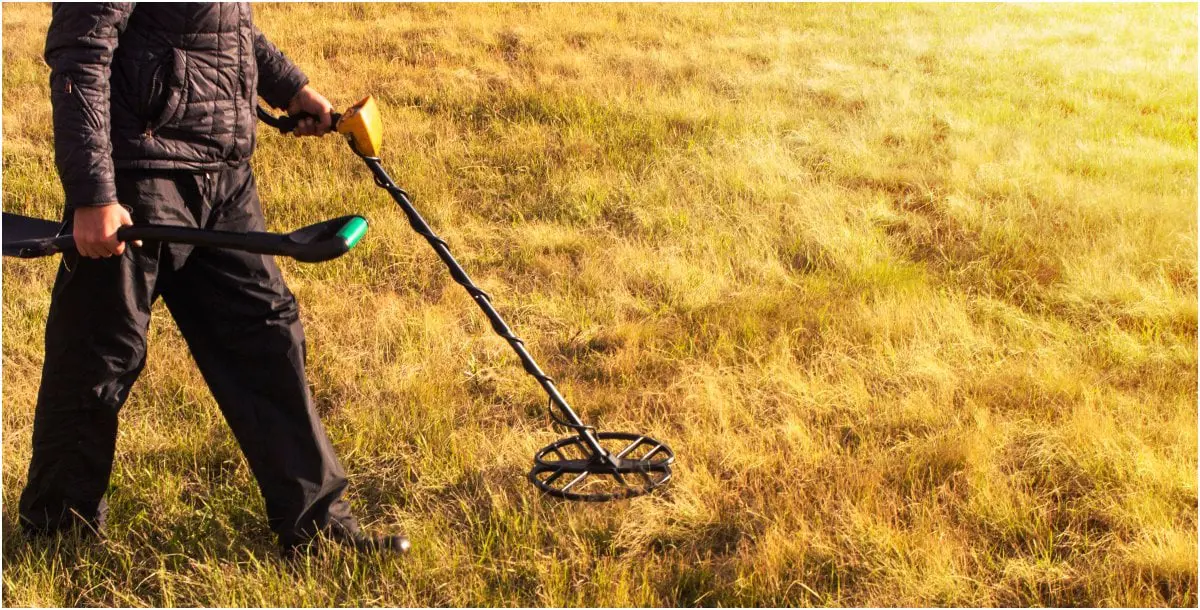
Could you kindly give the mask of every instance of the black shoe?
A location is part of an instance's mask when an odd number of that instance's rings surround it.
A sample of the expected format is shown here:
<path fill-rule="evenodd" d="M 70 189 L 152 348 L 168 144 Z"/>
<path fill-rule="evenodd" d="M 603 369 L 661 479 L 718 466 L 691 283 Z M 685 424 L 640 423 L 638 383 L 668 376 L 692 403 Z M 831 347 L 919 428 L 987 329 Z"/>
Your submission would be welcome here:
<path fill-rule="evenodd" d="M 365 534 L 360 531 L 346 532 L 340 528 L 326 531 L 322 536 L 303 542 L 283 546 L 282 550 L 284 557 L 293 558 L 318 553 L 324 545 L 333 543 L 356 552 L 364 554 L 386 553 L 400 555 L 406 555 L 410 550 L 410 541 L 404 535 L 371 535 Z"/>
<path fill-rule="evenodd" d="M 361 553 L 393 553 L 405 556 L 410 550 L 410 542 L 408 538 L 402 535 L 370 535 L 359 532 L 353 534 L 332 536 L 332 539 L 338 544 Z"/>

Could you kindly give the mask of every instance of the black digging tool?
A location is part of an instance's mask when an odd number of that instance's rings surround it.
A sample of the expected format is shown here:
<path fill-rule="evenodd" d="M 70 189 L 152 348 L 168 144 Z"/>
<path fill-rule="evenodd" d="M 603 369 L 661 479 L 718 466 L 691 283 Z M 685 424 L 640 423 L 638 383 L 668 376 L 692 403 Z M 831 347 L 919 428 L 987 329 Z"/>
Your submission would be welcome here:
<path fill-rule="evenodd" d="M 367 229 L 366 220 L 359 216 L 347 216 L 311 225 L 285 234 L 258 232 L 241 233 L 156 224 L 131 225 L 120 228 L 117 233 L 118 240 L 126 242 L 138 240 L 185 244 L 239 250 L 253 253 L 284 256 L 311 263 L 327 261 L 343 255 L 356 245 Z M 74 237 L 69 233 L 61 234 L 61 223 L 4 212 L 3 216 L 2 235 L 3 255 L 24 258 L 37 258 L 75 249 Z"/>
<path fill-rule="evenodd" d="M 544 492 L 570 500 L 605 501 L 639 496 L 660 487 L 670 479 L 674 453 L 667 445 L 644 435 L 625 433 L 598 432 L 592 427 L 584 424 L 557 389 L 553 380 L 541 370 L 520 339 L 516 336 L 491 303 L 490 296 L 476 286 L 452 255 L 446 242 L 436 235 L 414 207 L 408 194 L 394 183 L 384 169 L 378 156 L 381 147 L 382 129 L 380 115 L 372 97 L 368 97 L 344 113 L 333 117 L 336 131 L 346 136 L 352 149 L 361 157 L 373 174 L 376 185 L 386 190 L 403 210 L 413 230 L 425 238 L 448 268 L 454 280 L 464 287 L 489 320 L 494 331 L 508 342 L 521 361 L 525 371 L 536 379 L 548 396 L 550 416 L 555 423 L 572 430 L 575 434 L 544 447 L 535 454 L 533 467 L 528 476 L 530 482 Z M 273 117 L 260 108 L 258 113 L 261 120 L 285 133 L 292 131 L 302 116 Z"/>

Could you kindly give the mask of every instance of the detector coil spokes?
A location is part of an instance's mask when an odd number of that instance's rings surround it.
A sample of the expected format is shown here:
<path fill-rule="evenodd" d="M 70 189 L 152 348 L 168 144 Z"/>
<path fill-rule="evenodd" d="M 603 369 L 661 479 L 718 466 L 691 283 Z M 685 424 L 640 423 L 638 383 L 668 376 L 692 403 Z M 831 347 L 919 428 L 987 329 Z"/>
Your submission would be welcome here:
<path fill-rule="evenodd" d="M 665 444 L 644 435 L 620 432 L 587 432 L 579 435 L 564 438 L 543 448 L 535 455 L 533 467 L 528 476 L 530 481 L 544 493 L 570 500 L 598 502 L 636 497 L 650 492 L 664 484 L 671 478 L 671 466 L 675 457 L 673 451 Z M 605 450 L 604 455 L 593 452 L 593 441 Z M 593 437 L 589 440 L 583 434 L 589 434 Z"/>

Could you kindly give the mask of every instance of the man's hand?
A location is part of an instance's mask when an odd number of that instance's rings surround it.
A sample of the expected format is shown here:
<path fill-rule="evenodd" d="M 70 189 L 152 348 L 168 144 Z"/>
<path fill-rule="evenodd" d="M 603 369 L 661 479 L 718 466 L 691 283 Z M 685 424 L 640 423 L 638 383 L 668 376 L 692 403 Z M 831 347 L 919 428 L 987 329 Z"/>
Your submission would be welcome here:
<path fill-rule="evenodd" d="M 125 244 L 117 240 L 116 233 L 121 226 L 133 224 L 129 212 L 122 206 L 114 202 L 108 204 L 79 207 L 75 209 L 73 217 L 73 233 L 77 250 L 81 255 L 91 258 L 107 258 L 114 255 L 121 256 L 125 250 Z M 139 247 L 142 243 L 138 241 L 133 243 Z"/>
<path fill-rule="evenodd" d="M 293 98 L 287 107 L 288 114 L 308 113 L 318 117 L 318 120 L 307 118 L 301 120 L 296 128 L 292 133 L 296 136 L 323 136 L 329 133 L 332 123 L 331 113 L 334 109 L 328 100 L 309 85 L 305 85 Z"/>

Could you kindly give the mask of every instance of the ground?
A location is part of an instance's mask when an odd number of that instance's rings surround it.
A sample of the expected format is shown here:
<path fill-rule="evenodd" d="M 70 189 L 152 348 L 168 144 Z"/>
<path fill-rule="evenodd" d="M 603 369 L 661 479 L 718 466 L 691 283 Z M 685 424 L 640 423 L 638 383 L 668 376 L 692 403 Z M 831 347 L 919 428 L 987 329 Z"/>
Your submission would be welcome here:
<path fill-rule="evenodd" d="M 375 94 L 386 121 L 383 161 L 586 419 L 604 429 L 646 432 L 671 443 L 679 456 L 674 479 L 660 494 L 610 505 L 576 505 L 541 496 L 523 479 L 535 450 L 555 438 L 538 387 L 342 141 L 285 139 L 262 128 L 255 163 L 269 226 L 278 231 L 357 211 L 372 225 L 357 251 L 327 264 L 280 263 L 303 308 L 312 390 L 351 478 L 350 500 L 367 526 L 410 534 L 415 553 L 401 562 L 334 554 L 293 566 L 277 559 L 254 481 L 167 312 L 159 306 L 152 326 L 149 365 L 122 414 L 107 536 L 101 544 L 27 541 L 16 526 L 15 506 L 25 475 L 54 259 L 3 263 L 3 601 L 5 605 L 1197 605 L 1197 106 L 1196 5 L 609 5 L 371 5 L 256 5 L 257 23 L 340 108 Z M 52 154 L 46 66 L 39 60 L 50 8 L 6 3 L 3 10 L 3 204 L 5 210 L 54 218 L 62 205 Z"/>

